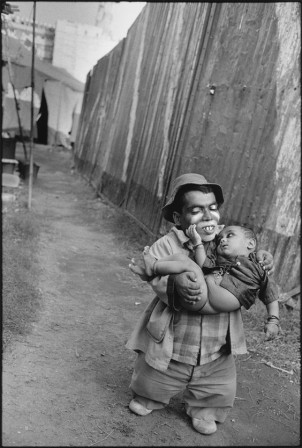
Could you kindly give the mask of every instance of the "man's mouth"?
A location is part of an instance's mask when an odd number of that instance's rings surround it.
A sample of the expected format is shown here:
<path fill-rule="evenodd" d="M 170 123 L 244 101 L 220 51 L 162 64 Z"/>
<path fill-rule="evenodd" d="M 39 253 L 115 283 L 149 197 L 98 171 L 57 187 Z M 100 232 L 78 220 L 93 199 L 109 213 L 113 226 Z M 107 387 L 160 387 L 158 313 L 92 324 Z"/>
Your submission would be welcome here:
<path fill-rule="evenodd" d="M 202 228 L 202 231 L 204 231 L 209 234 L 210 234 L 214 231 L 215 227 L 216 226 L 211 225 L 210 226 L 206 226 Z"/>

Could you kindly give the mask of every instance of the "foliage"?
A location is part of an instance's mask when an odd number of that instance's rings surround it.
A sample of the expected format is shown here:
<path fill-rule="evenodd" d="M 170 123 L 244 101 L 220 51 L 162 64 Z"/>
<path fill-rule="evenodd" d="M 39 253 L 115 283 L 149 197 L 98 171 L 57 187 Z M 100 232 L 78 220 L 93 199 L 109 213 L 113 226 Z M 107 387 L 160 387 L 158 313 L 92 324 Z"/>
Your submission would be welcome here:
<path fill-rule="evenodd" d="M 273 340 L 269 341 L 265 341 L 264 326 L 267 314 L 265 308 L 261 302 L 257 301 L 255 305 L 249 310 L 242 310 L 243 319 L 248 349 L 251 353 L 257 353 L 261 359 L 271 363 L 275 366 L 289 371 L 293 371 L 297 380 L 299 381 L 300 375 L 300 313 L 298 309 L 291 310 L 287 309 L 285 305 L 280 304 L 280 330 L 278 336 Z"/>

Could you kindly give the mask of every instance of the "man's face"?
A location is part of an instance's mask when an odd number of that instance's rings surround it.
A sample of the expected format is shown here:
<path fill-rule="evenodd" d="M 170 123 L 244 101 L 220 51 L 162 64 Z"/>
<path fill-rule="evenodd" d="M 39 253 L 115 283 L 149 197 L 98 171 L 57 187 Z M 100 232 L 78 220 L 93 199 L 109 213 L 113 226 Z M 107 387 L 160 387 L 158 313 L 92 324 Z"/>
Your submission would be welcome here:
<path fill-rule="evenodd" d="M 240 227 L 234 226 L 228 226 L 223 229 L 220 233 L 218 237 L 217 248 L 217 253 L 227 258 L 230 257 L 234 257 L 240 255 L 248 256 L 250 252 L 248 248 L 250 245 L 250 238 L 247 238 L 244 232 Z"/>
<path fill-rule="evenodd" d="M 196 190 L 185 192 L 183 202 L 184 204 L 181 213 L 175 212 L 173 215 L 175 224 L 180 226 L 184 232 L 191 224 L 196 224 L 196 229 L 204 242 L 213 240 L 218 231 L 218 223 L 220 218 L 220 214 L 218 210 L 218 207 L 215 196 L 213 192 L 206 193 Z"/>

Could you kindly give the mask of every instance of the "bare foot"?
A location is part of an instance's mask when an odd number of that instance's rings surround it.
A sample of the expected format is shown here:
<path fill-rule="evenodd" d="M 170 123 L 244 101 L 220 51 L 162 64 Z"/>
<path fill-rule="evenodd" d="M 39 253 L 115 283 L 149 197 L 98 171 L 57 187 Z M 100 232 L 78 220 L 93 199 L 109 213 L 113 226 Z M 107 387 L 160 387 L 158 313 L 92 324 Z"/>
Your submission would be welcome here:
<path fill-rule="evenodd" d="M 131 259 L 131 264 L 129 264 L 129 267 L 131 271 L 139 276 L 140 276 L 141 280 L 146 281 L 148 281 L 150 277 L 150 276 L 147 275 L 145 270 L 144 267 L 140 266 L 137 265 L 134 259 Z"/>
<path fill-rule="evenodd" d="M 145 271 L 146 273 L 149 277 L 154 276 L 155 272 L 154 271 L 154 265 L 156 261 L 157 261 L 155 257 L 153 257 L 150 253 L 150 248 L 151 247 L 147 246 L 144 248 L 143 255 L 145 266 Z"/>

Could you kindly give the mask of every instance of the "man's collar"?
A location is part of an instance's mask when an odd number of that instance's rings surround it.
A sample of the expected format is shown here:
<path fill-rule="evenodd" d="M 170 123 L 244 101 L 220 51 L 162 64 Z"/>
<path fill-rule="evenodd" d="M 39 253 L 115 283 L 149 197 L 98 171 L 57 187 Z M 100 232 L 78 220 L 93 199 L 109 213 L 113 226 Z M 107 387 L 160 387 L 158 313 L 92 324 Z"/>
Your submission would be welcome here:
<path fill-rule="evenodd" d="M 181 228 L 175 226 L 173 227 L 172 227 L 171 231 L 175 234 L 181 245 L 187 248 L 189 248 L 192 246 L 190 238 L 189 238 Z"/>

